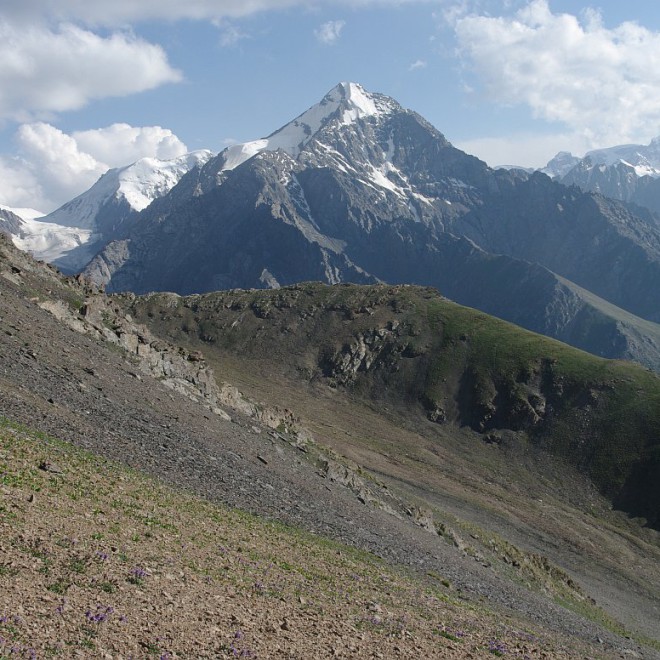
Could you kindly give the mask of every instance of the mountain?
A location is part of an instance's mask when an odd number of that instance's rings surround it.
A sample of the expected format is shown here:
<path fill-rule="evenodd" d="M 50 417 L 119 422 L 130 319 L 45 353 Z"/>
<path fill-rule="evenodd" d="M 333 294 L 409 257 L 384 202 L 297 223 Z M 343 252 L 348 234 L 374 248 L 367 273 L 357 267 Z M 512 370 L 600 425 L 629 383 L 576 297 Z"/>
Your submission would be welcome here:
<path fill-rule="evenodd" d="M 57 264 L 64 272 L 77 272 L 105 245 L 123 231 L 125 224 L 130 222 L 155 199 L 167 193 L 186 172 L 205 163 L 212 155 L 210 151 L 201 150 L 189 153 L 171 160 L 160 160 L 153 158 L 144 158 L 128 166 L 109 170 L 87 191 L 51 213 L 36 220 L 25 218 L 20 230 L 14 234 L 16 246 L 28 251 L 36 257 Z"/>
<path fill-rule="evenodd" d="M 541 171 L 556 179 L 566 185 L 576 185 L 585 191 L 596 192 L 612 198 L 648 208 L 655 213 L 660 213 L 660 137 L 651 141 L 649 145 L 622 145 L 588 152 L 583 158 L 577 158 L 565 152 L 560 153 L 547 164 Z"/>
<path fill-rule="evenodd" d="M 454 148 L 431 124 L 384 95 L 369 93 L 355 83 L 341 83 L 319 103 L 265 139 L 232 146 L 182 178 L 180 182 L 141 213 L 124 235 L 109 244 L 86 266 L 85 274 L 112 291 L 170 290 L 183 294 L 238 287 L 272 288 L 306 280 L 365 283 L 384 282 L 432 285 L 450 298 L 604 356 L 632 358 L 660 370 L 657 320 L 660 308 L 660 229 L 622 206 L 559 185 L 540 174 L 490 169 L 485 163 Z"/>
<path fill-rule="evenodd" d="M 2 444 L 2 552 L 0 608 L 14 617 L 1 634 L 19 653 L 29 648 L 47 655 L 55 644 L 83 655 L 167 653 L 219 657 L 247 643 L 266 658 L 277 648 L 306 657 L 358 656 L 445 657 L 489 657 L 494 651 L 536 657 L 659 657 L 656 606 L 660 595 L 657 521 L 659 378 L 635 365 L 605 361 L 445 300 L 432 289 L 409 286 L 296 285 L 278 290 L 230 291 L 182 298 L 172 293 L 106 296 L 81 277 L 65 277 L 0 239 L 0 440 Z M 144 599 L 159 609 L 145 629 Z M 26 633 L 22 622 L 37 616 L 42 624 Z"/>
<path fill-rule="evenodd" d="M 580 158 L 572 155 L 571 152 L 561 151 L 547 163 L 545 167 L 540 169 L 541 172 L 553 178 L 561 178 L 580 162 Z"/>
<path fill-rule="evenodd" d="M 8 213 L 18 217 L 23 220 L 32 220 L 38 218 L 43 217 L 45 214 L 35 209 L 29 208 L 14 208 L 3 205 L 0 205 L 0 215 Z"/>
<path fill-rule="evenodd" d="M 24 222 L 18 213 L 18 210 L 3 206 L 0 206 L 0 230 L 4 233 L 11 236 L 19 233 L 24 225 Z"/>

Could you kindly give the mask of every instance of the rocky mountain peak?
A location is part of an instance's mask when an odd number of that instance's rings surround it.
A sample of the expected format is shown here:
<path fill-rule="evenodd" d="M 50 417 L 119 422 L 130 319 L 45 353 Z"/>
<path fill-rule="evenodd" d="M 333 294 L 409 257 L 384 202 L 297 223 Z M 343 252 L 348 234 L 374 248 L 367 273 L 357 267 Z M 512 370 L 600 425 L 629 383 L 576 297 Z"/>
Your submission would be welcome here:
<path fill-rule="evenodd" d="M 562 177 L 565 175 L 580 162 L 580 158 L 575 156 L 571 153 L 566 151 L 560 151 L 549 161 L 545 167 L 539 170 L 552 178 L 558 177 Z"/>
<path fill-rule="evenodd" d="M 385 116 L 402 109 L 396 101 L 383 95 L 368 92 L 359 84 L 352 82 L 341 82 L 326 94 L 320 102 L 314 105 L 290 122 L 265 138 L 229 146 L 221 155 L 223 162 L 221 171 L 230 171 L 260 152 L 282 150 L 289 155 L 296 158 L 309 142 L 317 136 L 325 128 L 337 128 L 348 125 L 365 118 Z"/>

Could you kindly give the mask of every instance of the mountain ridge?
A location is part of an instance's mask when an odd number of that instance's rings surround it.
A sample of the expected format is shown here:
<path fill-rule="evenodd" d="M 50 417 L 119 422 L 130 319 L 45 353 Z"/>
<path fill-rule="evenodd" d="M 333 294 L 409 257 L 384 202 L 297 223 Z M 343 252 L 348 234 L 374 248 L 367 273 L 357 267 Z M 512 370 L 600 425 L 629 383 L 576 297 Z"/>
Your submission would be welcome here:
<path fill-rule="evenodd" d="M 660 137 L 656 137 L 647 145 L 630 144 L 595 150 L 586 153 L 584 157 L 580 158 L 566 152 L 559 152 L 541 171 L 567 185 L 576 185 L 586 192 L 596 192 L 612 198 L 651 210 L 655 214 L 660 213 Z M 656 220 L 656 224 L 660 224 L 660 220 Z"/>
<path fill-rule="evenodd" d="M 491 170 L 483 162 L 452 147 L 443 135 L 417 114 L 395 105 L 344 124 L 336 117 L 307 132 L 304 144 L 300 143 L 298 119 L 289 124 L 296 135 L 287 149 L 268 150 L 262 142 L 257 151 L 228 170 L 231 147 L 185 178 L 169 194 L 144 211 L 132 234 L 107 247 L 87 266 L 86 274 L 112 290 L 197 292 L 236 287 L 275 287 L 305 280 L 408 283 L 436 286 L 453 299 L 609 357 L 631 357 L 656 370 L 660 364 L 656 336 L 640 341 L 627 338 L 629 322 L 620 322 L 627 312 L 608 318 L 612 337 L 598 339 L 580 310 L 593 305 L 581 296 L 583 288 L 596 288 L 597 296 L 648 319 L 658 312 L 658 294 L 644 283 L 658 280 L 658 233 L 652 225 L 621 207 L 597 200 L 524 173 Z M 631 281 L 617 288 L 614 277 L 626 274 L 604 265 L 597 272 L 595 264 L 614 255 Z M 603 304 L 595 316 L 610 315 L 614 309 Z M 498 240 L 498 231 L 516 239 L 516 243 Z M 326 118 L 345 112 L 339 103 Z M 593 255 L 591 264 L 585 264 L 580 252 Z M 541 236 L 552 237 L 547 248 L 540 245 Z M 580 213 L 576 227 L 567 219 Z M 580 286 L 566 288 L 567 278 Z M 165 274 L 160 263 L 169 264 Z"/>

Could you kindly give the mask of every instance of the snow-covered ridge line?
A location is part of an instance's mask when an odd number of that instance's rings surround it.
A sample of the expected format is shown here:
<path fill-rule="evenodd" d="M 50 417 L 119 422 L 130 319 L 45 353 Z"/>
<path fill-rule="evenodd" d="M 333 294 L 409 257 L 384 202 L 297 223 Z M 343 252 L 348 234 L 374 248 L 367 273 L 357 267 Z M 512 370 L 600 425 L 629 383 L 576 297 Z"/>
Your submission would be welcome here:
<path fill-rule="evenodd" d="M 147 207 L 153 200 L 166 194 L 180 180 L 182 176 L 195 167 L 206 163 L 214 154 L 206 149 L 187 153 L 177 158 L 165 161 L 154 158 L 144 158 L 129 166 L 121 169 L 118 176 L 119 184 L 118 195 L 121 193 L 134 210 L 140 211 Z"/>
<path fill-rule="evenodd" d="M 363 118 L 390 114 L 395 108 L 391 100 L 367 92 L 359 84 L 351 82 L 342 82 L 330 91 L 318 104 L 314 105 L 291 122 L 265 138 L 230 146 L 223 153 L 224 161 L 221 172 L 232 170 L 262 151 L 274 151 L 281 149 L 294 158 L 298 156 L 307 143 L 311 141 L 321 129 L 334 120 L 338 126 L 348 125 Z"/>
<path fill-rule="evenodd" d="M 656 137 L 647 145 L 627 144 L 589 151 L 581 159 L 567 152 L 559 152 L 541 171 L 553 177 L 561 177 L 565 175 L 574 167 L 580 163 L 584 163 L 594 167 L 604 166 L 609 167 L 621 164 L 632 168 L 639 177 L 645 176 L 660 177 L 660 137 Z"/>
<path fill-rule="evenodd" d="M 141 211 L 155 199 L 168 193 L 188 171 L 207 162 L 214 154 L 209 150 L 200 150 L 191 152 L 170 160 L 161 160 L 154 158 L 144 158 L 124 167 L 111 169 L 103 175 L 99 179 L 91 188 L 44 218 L 48 222 L 70 227 L 76 226 L 88 229 L 95 229 L 95 221 L 101 207 L 115 200 L 120 201 L 125 200 L 134 211 Z"/>

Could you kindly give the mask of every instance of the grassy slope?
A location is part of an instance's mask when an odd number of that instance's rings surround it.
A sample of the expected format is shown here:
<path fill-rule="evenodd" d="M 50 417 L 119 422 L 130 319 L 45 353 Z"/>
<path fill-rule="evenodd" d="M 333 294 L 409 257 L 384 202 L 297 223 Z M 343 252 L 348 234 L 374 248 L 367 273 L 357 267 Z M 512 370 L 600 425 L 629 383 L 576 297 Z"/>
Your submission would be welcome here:
<path fill-rule="evenodd" d="M 374 557 L 302 532 L 205 502 L 57 441 L 0 420 L 0 518 L 2 558 L 0 565 L 0 657 L 104 657 L 106 653 L 147 657 L 272 657 L 280 653 L 292 658 L 353 657 L 482 657 L 502 652 L 515 657 L 598 657 L 580 643 L 536 630 L 526 623 L 463 601 L 442 576 L 415 577 L 392 570 Z"/>
<path fill-rule="evenodd" d="M 660 377 L 629 363 L 603 360 L 564 345 L 521 330 L 468 309 L 441 302 L 429 305 L 430 324 L 440 324 L 443 333 L 442 348 L 435 353 L 427 391 L 428 396 L 443 395 L 442 381 L 455 369 L 451 363 L 456 347 L 466 338 L 466 366 L 474 380 L 474 397 L 489 396 L 494 389 L 511 395 L 513 407 L 526 401 L 528 394 L 522 384 L 529 380 L 530 372 L 549 370 L 553 386 L 561 385 L 561 393 L 554 392 L 553 401 L 554 411 L 551 418 L 537 428 L 526 428 L 531 438 L 552 454 L 560 456 L 587 473 L 602 492 L 631 513 L 647 516 L 654 526 L 660 523 Z"/>
<path fill-rule="evenodd" d="M 367 287 L 305 285 L 275 292 L 224 292 L 182 300 L 158 294 L 136 303 L 131 311 L 158 331 L 188 343 L 201 338 L 209 351 L 261 360 L 290 379 L 316 380 L 323 379 L 367 400 L 410 404 L 417 415 L 420 402 L 429 412 L 439 408 L 449 421 L 481 431 L 509 429 L 523 434 L 533 445 L 564 460 L 588 476 L 615 505 L 635 515 L 645 517 L 652 526 L 660 526 L 660 377 L 629 363 L 606 361 L 440 298 L 433 290 L 410 287 Z M 399 326 L 386 336 L 368 369 L 363 363 L 354 375 L 337 373 L 337 367 L 358 334 L 392 327 L 394 321 Z"/>
<path fill-rule="evenodd" d="M 542 554 L 567 571 L 609 613 L 643 635 L 657 639 L 657 622 L 651 613 L 660 593 L 657 567 L 660 555 L 657 532 L 611 509 L 613 501 L 624 504 L 625 488 L 617 499 L 600 484 L 607 497 L 597 492 L 589 476 L 609 479 L 608 472 L 599 471 L 602 463 L 615 475 L 622 474 L 617 455 L 631 443 L 649 472 L 645 480 L 629 479 L 647 492 L 647 510 L 656 511 L 660 498 L 653 499 L 655 465 L 644 458 L 660 437 L 654 430 L 660 413 L 657 376 L 630 364 L 603 360 L 442 299 L 435 290 L 412 287 L 367 287 L 303 285 L 278 291 L 222 292 L 183 299 L 166 293 L 127 302 L 135 319 L 148 323 L 155 332 L 204 352 L 219 379 L 233 383 L 255 399 L 293 410 L 321 443 L 350 458 L 390 486 L 432 510 L 437 524 L 453 527 L 475 559 L 484 558 L 519 581 L 529 579 L 506 564 L 506 554 L 497 550 L 497 536 L 528 552 Z M 398 330 L 384 339 L 382 351 L 366 371 L 363 364 L 351 379 L 333 372 L 338 357 L 360 337 L 391 326 L 398 321 Z M 473 413 L 480 398 L 503 410 L 479 433 L 480 416 Z M 541 424 L 527 424 L 531 401 L 543 393 L 548 413 Z M 426 416 L 436 403 L 445 407 L 447 422 L 433 424 Z M 500 444 L 483 442 L 490 432 L 502 437 Z M 496 426 L 501 422 L 523 430 L 513 431 Z M 622 466 L 630 475 L 630 454 Z M 644 442 L 636 446 L 638 431 Z M 650 612 L 644 621 L 639 612 Z"/>

